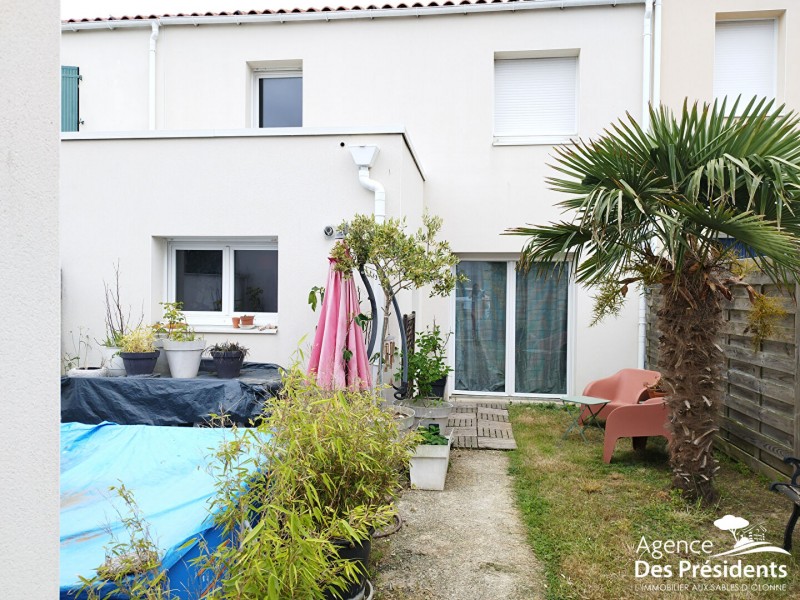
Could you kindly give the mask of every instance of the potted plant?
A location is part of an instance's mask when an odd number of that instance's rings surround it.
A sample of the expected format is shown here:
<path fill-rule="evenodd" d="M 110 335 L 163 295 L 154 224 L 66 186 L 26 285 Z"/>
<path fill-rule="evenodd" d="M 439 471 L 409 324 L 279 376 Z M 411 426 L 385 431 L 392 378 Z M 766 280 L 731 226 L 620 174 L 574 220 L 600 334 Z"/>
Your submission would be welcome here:
<path fill-rule="evenodd" d="M 440 491 L 444 489 L 449 462 L 450 449 L 452 441 L 452 434 L 445 436 L 441 435 L 439 426 L 434 423 L 425 427 L 420 427 L 418 431 L 422 441 L 417 447 L 410 461 L 410 479 L 412 488 L 428 490 L 436 490 Z"/>
<path fill-rule="evenodd" d="M 320 599 L 361 597 L 366 586 L 365 571 L 369 555 L 371 532 L 392 522 L 395 511 L 393 504 L 401 489 L 400 471 L 408 466 L 417 436 L 399 436 L 391 415 L 379 407 L 380 396 L 374 391 L 324 391 L 296 367 L 284 373 L 284 388 L 261 425 L 246 430 L 219 453 L 220 484 L 211 508 L 223 530 L 233 536 L 232 541 L 208 553 L 208 572 L 214 574 L 211 597 L 235 590 L 252 590 L 257 597 L 273 600 L 288 598 Z"/>
<path fill-rule="evenodd" d="M 125 366 L 127 376 L 146 375 L 152 374 L 160 352 L 154 346 L 155 339 L 153 330 L 149 327 L 140 326 L 122 337 L 120 344 L 120 354 Z"/>
<path fill-rule="evenodd" d="M 164 309 L 162 330 L 166 332 L 166 336 L 163 340 L 163 345 L 172 378 L 196 378 L 199 368 L 202 354 L 205 348 L 205 340 L 197 337 L 193 329 L 189 327 L 182 309 L 183 302 L 167 302 L 161 304 Z"/>
<path fill-rule="evenodd" d="M 227 342 L 222 343 L 216 343 L 207 350 L 213 360 L 216 372 L 218 377 L 228 379 L 239 377 L 243 362 L 249 350 L 236 342 Z"/>
<path fill-rule="evenodd" d="M 91 347 L 91 345 L 88 333 L 84 334 L 83 328 L 79 328 L 79 333 L 77 343 L 71 331 L 70 335 L 73 347 L 71 352 L 65 351 L 63 359 L 67 376 L 73 378 L 102 377 L 107 376 L 107 370 L 104 365 L 99 367 L 88 366 L 88 358 Z"/>
<path fill-rule="evenodd" d="M 446 364 L 445 357 L 446 345 L 450 334 L 443 337 L 439 326 L 434 323 L 433 327 L 417 333 L 414 350 L 408 355 L 408 374 L 412 399 L 400 401 L 402 405 L 412 408 L 416 414 L 415 425 L 438 424 L 443 431 L 447 425 L 447 421 L 452 410 L 452 404 L 443 401 L 444 393 L 447 377 L 452 368 Z"/>
<path fill-rule="evenodd" d="M 121 341 L 126 332 L 131 328 L 130 310 L 126 313 L 121 304 L 119 262 L 114 267 L 114 280 L 113 287 L 104 281 L 105 297 L 105 317 L 106 337 L 100 346 L 100 350 L 104 365 L 107 369 L 107 373 L 109 377 L 126 376 L 123 359 L 119 356 Z M 142 324 L 143 318 L 142 314 L 134 329 Z"/>

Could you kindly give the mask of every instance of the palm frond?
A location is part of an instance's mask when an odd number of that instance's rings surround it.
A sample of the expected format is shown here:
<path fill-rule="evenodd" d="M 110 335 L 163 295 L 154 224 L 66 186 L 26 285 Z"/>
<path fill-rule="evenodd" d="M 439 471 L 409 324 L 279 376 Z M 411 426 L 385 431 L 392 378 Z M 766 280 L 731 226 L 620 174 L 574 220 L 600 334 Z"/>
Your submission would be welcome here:
<path fill-rule="evenodd" d="M 577 140 L 573 146 L 555 149 L 552 175 L 545 180 L 550 188 L 569 196 L 558 204 L 569 216 L 568 220 L 539 227 L 531 226 L 510 229 L 507 233 L 529 237 L 522 251 L 522 264 L 529 267 L 539 260 L 550 261 L 567 255 L 580 282 L 595 283 L 612 276 L 623 277 L 643 262 L 652 260 L 654 246 L 659 248 L 664 258 L 676 271 L 673 276 L 679 281 L 683 267 L 699 260 L 713 265 L 719 254 L 719 236 L 729 236 L 746 244 L 757 256 L 756 260 L 769 276 L 785 281 L 800 279 L 800 218 L 800 135 L 798 115 L 771 100 L 753 98 L 745 103 L 739 97 L 730 105 L 725 101 L 705 105 L 685 103 L 678 116 L 665 107 L 650 107 L 650 130 L 645 132 L 631 115 L 610 125 L 599 138 L 588 141 Z"/>

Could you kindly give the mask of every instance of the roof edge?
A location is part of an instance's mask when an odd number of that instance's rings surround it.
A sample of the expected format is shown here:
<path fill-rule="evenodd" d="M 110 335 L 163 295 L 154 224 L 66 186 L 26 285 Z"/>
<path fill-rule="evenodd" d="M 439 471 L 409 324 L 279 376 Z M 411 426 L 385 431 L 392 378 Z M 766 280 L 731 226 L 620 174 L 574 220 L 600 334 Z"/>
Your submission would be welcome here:
<path fill-rule="evenodd" d="M 115 18 L 104 18 L 62 21 L 61 28 L 63 32 L 75 32 L 83 30 L 110 30 L 128 28 L 150 27 L 154 21 L 163 26 L 234 25 L 264 23 L 279 23 L 309 21 L 323 21 L 427 16 L 497 12 L 509 12 L 533 10 L 645 4 L 646 0 L 446 0 L 440 4 L 435 1 L 424 4 L 417 2 L 410 6 L 403 3 L 393 6 L 389 5 L 345 8 L 301 9 L 274 11 L 269 10 L 244 12 L 165 15 L 156 15 Z"/>
<path fill-rule="evenodd" d="M 148 130 L 126 131 L 68 132 L 61 132 L 61 142 L 70 142 L 114 140 L 190 139 L 204 138 L 303 137 L 336 136 L 367 136 L 400 135 L 423 181 L 427 179 L 406 127 L 402 125 L 389 125 L 381 127 L 370 126 L 356 127 L 320 127 L 223 129 L 193 130 Z"/>

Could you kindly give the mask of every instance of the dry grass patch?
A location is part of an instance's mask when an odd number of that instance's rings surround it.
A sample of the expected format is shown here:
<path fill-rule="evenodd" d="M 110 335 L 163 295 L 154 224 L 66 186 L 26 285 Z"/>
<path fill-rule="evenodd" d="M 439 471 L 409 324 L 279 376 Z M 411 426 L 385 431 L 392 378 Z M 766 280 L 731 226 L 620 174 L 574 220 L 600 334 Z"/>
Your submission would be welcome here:
<path fill-rule="evenodd" d="M 512 452 L 511 473 L 515 480 L 517 499 L 527 525 L 531 545 L 547 571 L 547 597 L 552 600 L 651 598 L 800 598 L 800 565 L 795 558 L 777 554 L 741 556 L 742 564 L 785 564 L 789 575 L 782 579 L 729 577 L 717 579 L 635 577 L 636 559 L 648 559 L 651 564 L 671 565 L 677 574 L 680 559 L 703 565 L 708 556 L 677 551 L 667 559 L 656 560 L 639 552 L 640 540 L 711 540 L 715 553 L 733 548 L 732 534 L 715 528 L 713 521 L 729 513 L 764 526 L 767 541 L 779 546 L 790 510 L 789 502 L 767 490 L 769 482 L 723 456 L 717 484 L 722 499 L 711 509 L 686 504 L 670 487 L 671 478 L 664 442 L 660 439 L 650 440 L 646 453 L 633 453 L 630 440 L 620 440 L 611 465 L 602 463 L 602 431 L 588 431 L 586 444 L 573 432 L 565 441 L 560 438 L 576 413 L 554 405 L 510 407 L 510 415 L 518 450 Z M 689 584 L 686 590 L 643 591 L 641 584 L 670 585 Z M 740 590 L 777 583 L 786 585 L 784 590 Z M 705 584 L 725 584 L 729 591 L 701 588 Z M 740 586 L 738 591 L 731 591 L 734 584 Z"/>

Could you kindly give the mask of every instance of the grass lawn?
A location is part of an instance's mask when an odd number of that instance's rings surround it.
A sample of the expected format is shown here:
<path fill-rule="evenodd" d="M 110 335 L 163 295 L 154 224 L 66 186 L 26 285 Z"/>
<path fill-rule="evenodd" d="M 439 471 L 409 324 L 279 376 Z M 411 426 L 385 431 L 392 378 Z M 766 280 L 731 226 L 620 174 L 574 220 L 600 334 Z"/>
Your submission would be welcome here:
<path fill-rule="evenodd" d="M 664 438 L 650 438 L 647 451 L 640 455 L 632 452 L 630 439 L 620 439 L 610 465 L 602 462 L 602 431 L 589 428 L 585 444 L 574 431 L 566 441 L 560 438 L 576 413 L 555 405 L 513 406 L 509 410 L 518 449 L 511 453 L 511 473 L 515 483 L 517 497 L 535 554 L 542 562 L 547 575 L 547 599 L 700 598 L 800 598 L 800 525 L 796 531 L 794 557 L 770 553 L 709 560 L 708 567 L 729 568 L 740 561 L 744 565 L 785 565 L 786 578 L 756 577 L 703 578 L 687 572 L 679 578 L 680 563 L 704 566 L 709 555 L 733 549 L 734 540 L 731 533 L 714 527 L 713 522 L 729 513 L 766 528 L 765 541 L 780 547 L 791 506 L 789 499 L 768 490 L 769 481 L 723 455 L 716 483 L 721 497 L 716 507 L 704 509 L 688 505 L 670 489 L 670 476 Z M 643 536 L 651 550 L 653 540 L 712 541 L 713 549 L 707 554 L 695 543 L 696 554 L 687 548 L 657 559 L 639 548 Z M 669 565 L 673 570 L 673 577 L 636 576 L 637 558 L 651 565 Z M 768 590 L 762 588 L 779 585 L 784 589 Z"/>

